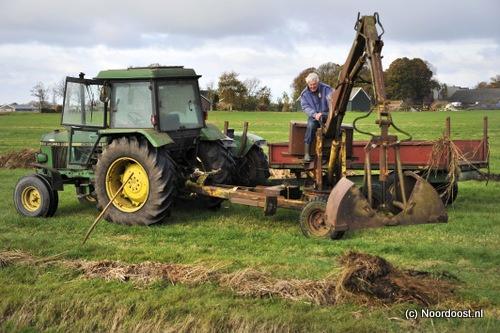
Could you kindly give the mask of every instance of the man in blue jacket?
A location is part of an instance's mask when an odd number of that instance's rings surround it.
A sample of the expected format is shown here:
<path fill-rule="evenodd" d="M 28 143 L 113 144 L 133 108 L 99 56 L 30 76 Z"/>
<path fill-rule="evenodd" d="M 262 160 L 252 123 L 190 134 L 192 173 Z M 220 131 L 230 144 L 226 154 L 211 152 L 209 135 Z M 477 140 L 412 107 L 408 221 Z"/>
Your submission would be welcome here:
<path fill-rule="evenodd" d="M 310 146 L 314 138 L 316 131 L 320 126 L 320 121 L 325 121 L 327 115 L 329 111 L 329 100 L 333 91 L 333 89 L 328 85 L 320 82 L 318 74 L 312 71 L 305 79 L 307 86 L 302 92 L 300 97 L 302 110 L 308 115 L 308 119 L 304 142 L 305 142 L 304 162 L 310 162 L 312 159 L 310 155 Z"/>

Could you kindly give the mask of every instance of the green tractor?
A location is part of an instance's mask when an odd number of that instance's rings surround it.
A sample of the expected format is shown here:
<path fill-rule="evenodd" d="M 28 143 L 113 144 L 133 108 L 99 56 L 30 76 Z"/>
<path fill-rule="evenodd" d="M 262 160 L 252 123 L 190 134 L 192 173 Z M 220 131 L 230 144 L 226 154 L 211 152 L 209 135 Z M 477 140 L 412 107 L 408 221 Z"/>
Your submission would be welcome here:
<path fill-rule="evenodd" d="M 199 76 L 194 70 L 180 66 L 152 66 L 102 71 L 93 79 L 85 79 L 81 72 L 79 78 L 67 77 L 66 83 L 62 117 L 63 130 L 55 130 L 42 137 L 40 151 L 36 155 L 35 174 L 21 178 L 15 188 L 14 197 L 15 207 L 21 215 L 36 217 L 51 217 L 56 212 L 58 204 L 58 191 L 62 191 L 65 185 L 74 184 L 79 201 L 95 203 L 101 211 L 112 199 L 112 203 L 104 215 L 108 221 L 129 225 L 147 225 L 161 221 L 168 216 L 170 207 L 176 198 L 193 198 L 210 209 L 219 206 L 222 199 L 193 194 L 183 186 L 195 174 L 203 173 L 206 184 L 235 184 L 252 186 L 266 182 L 269 175 L 267 159 L 261 147 L 266 142 L 261 138 L 248 132 L 236 133 L 230 137 L 213 125 L 206 123 L 207 111 L 203 106 L 198 83 Z"/>

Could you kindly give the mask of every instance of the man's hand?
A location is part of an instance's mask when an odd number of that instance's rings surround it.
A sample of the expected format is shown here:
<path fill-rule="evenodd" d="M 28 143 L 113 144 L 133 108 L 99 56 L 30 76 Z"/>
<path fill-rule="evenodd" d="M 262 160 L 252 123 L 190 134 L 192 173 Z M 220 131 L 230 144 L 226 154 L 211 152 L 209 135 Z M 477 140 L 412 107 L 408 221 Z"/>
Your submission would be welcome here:
<path fill-rule="evenodd" d="M 315 113 L 314 115 L 314 119 L 318 121 L 320 121 L 322 114 L 320 113 Z"/>

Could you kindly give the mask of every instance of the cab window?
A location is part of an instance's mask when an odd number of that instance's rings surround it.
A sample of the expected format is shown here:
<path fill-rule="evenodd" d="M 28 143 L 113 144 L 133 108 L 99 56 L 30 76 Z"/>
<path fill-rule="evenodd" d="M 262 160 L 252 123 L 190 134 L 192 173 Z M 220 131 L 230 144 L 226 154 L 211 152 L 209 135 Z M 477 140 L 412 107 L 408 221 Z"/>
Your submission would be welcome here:
<path fill-rule="evenodd" d="M 122 82 L 118 83 L 113 83 L 112 86 L 110 112 L 111 128 L 152 128 L 151 117 L 153 113 L 152 102 L 152 95 L 149 82 Z"/>
<path fill-rule="evenodd" d="M 101 85 L 93 83 L 89 80 L 83 80 L 68 78 L 66 84 L 64 104 L 62 123 L 65 125 L 81 126 L 96 127 L 104 127 L 104 104 L 99 100 L 99 96 Z"/>
<path fill-rule="evenodd" d="M 183 129 L 191 129 L 203 127 L 203 121 L 202 114 L 196 81 L 188 80 L 177 80 L 175 81 L 169 81 L 159 82 L 158 87 L 158 102 L 160 121 L 160 128 L 165 131 Z"/>

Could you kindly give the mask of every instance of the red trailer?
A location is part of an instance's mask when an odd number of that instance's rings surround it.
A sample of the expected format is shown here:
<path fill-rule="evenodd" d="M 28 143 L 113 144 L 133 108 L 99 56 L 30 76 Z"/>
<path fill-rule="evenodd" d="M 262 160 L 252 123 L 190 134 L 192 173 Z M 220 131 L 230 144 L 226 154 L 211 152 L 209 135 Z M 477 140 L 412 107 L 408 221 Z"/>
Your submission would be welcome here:
<path fill-rule="evenodd" d="M 404 141 L 400 143 L 400 157 L 403 169 L 411 171 L 421 175 L 425 175 L 430 183 L 437 188 L 441 195 L 444 196 L 444 188 L 454 190 L 447 202 L 448 204 L 455 199 L 457 188 L 455 183 L 453 187 L 449 186 L 450 166 L 455 165 L 451 162 L 452 157 L 462 173 L 489 167 L 488 120 L 485 116 L 483 123 L 483 136 L 479 139 L 452 139 L 450 118 L 446 118 L 444 137 L 437 141 L 420 140 Z M 304 148 L 303 140 L 306 124 L 301 122 L 290 122 L 289 142 L 273 143 L 268 144 L 269 166 L 274 169 L 287 169 L 299 176 L 304 170 L 304 164 L 303 160 Z M 353 141 L 353 128 L 349 125 L 343 125 L 341 129 L 345 132 L 346 150 L 346 174 L 352 178 L 356 178 L 357 171 L 365 169 L 365 151 L 369 149 L 370 166 L 372 170 L 378 169 L 380 161 L 380 146 L 370 149 L 368 141 Z M 396 166 L 394 151 L 388 150 L 388 167 L 394 170 Z M 323 169 L 328 168 L 325 162 Z M 424 173 L 431 171 L 428 176 Z M 324 150 L 331 149 L 324 146 Z"/>

